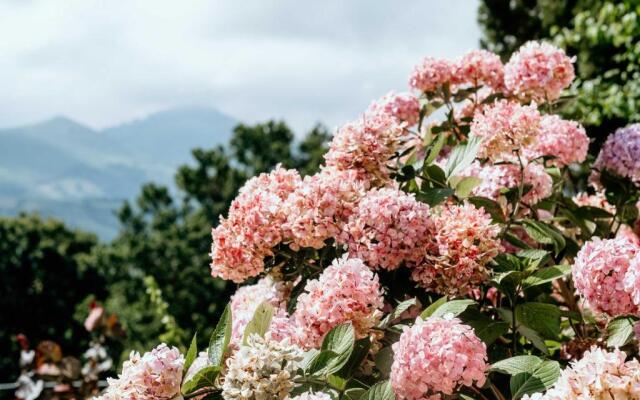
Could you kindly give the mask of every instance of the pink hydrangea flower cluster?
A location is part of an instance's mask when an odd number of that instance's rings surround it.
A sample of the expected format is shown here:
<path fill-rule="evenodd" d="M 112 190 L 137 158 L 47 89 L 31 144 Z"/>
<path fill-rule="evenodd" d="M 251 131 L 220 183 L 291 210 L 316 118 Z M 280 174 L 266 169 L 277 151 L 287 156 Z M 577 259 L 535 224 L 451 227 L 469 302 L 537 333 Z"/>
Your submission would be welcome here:
<path fill-rule="evenodd" d="M 283 228 L 291 240 L 290 247 L 297 249 L 304 247 L 312 247 L 318 249 L 324 247 L 326 239 L 338 237 L 360 199 L 369 188 L 369 184 L 357 170 L 347 170 L 343 171 L 325 167 L 320 173 L 312 176 L 305 177 L 301 185 L 292 193 L 284 204 L 283 211 L 287 218 Z"/>
<path fill-rule="evenodd" d="M 322 272 L 318 279 L 308 281 L 304 289 L 304 293 L 299 296 L 296 309 L 292 316 L 295 324 L 299 329 L 297 338 L 302 348 L 309 348 L 318 347 L 326 333 L 336 326 L 348 322 L 352 322 L 358 338 L 366 337 L 371 329 L 379 320 L 383 306 L 383 299 L 378 278 L 360 259 L 345 257 L 336 260 Z"/>
<path fill-rule="evenodd" d="M 162 344 L 141 356 L 136 352 L 132 352 L 128 361 L 124 362 L 122 371 L 117 379 L 108 378 L 108 387 L 99 400 L 138 400 L 142 399 L 155 400 L 169 400 L 179 393 L 182 378 L 184 359 L 176 347 L 169 348 L 166 344 Z"/>
<path fill-rule="evenodd" d="M 420 64 L 415 67 L 410 77 L 409 82 L 410 87 L 421 92 L 432 92 L 436 90 L 446 83 L 451 81 L 453 68 L 453 64 L 449 60 L 441 59 L 437 59 L 430 57 L 425 57 L 421 64 Z"/>
<path fill-rule="evenodd" d="M 473 50 L 455 62 L 453 68 L 452 83 L 456 85 L 465 85 L 478 86 L 485 85 L 497 90 L 501 90 L 504 85 L 504 68 L 499 56 L 487 50 Z"/>
<path fill-rule="evenodd" d="M 601 312 L 613 316 L 628 314 L 639 314 L 640 298 L 634 285 L 637 281 L 639 262 L 635 260 L 640 252 L 640 247 L 623 238 L 607 239 L 596 238 L 584 244 L 575 259 L 572 268 L 572 273 L 576 290 L 580 293 L 595 312 Z"/>
<path fill-rule="evenodd" d="M 282 211 L 282 204 L 295 189 L 301 180 L 296 171 L 284 169 L 279 166 L 269 174 L 264 173 L 249 180 L 240 190 L 239 195 L 232 202 L 227 219 L 221 218 L 220 223 L 212 232 L 213 241 L 211 255 L 212 261 L 211 266 L 212 276 L 221 278 L 239 283 L 250 277 L 258 276 L 264 269 L 264 257 L 272 255 L 272 248 L 283 240 L 282 227 L 287 217 Z"/>
<path fill-rule="evenodd" d="M 573 60 L 566 55 L 564 51 L 550 44 L 532 41 L 522 45 L 517 52 L 513 54 L 504 68 L 504 76 L 505 84 L 509 92 L 521 98 L 539 101 L 553 101 L 560 97 L 562 91 L 570 85 L 575 76 Z"/>
<path fill-rule="evenodd" d="M 417 201 L 414 196 L 397 189 L 389 188 L 382 188 L 369 191 L 360 202 L 345 229 L 344 240 L 347 244 L 352 257 L 360 258 L 373 268 L 382 268 L 390 270 L 398 268 L 403 262 L 409 265 L 414 265 L 422 260 L 426 248 L 429 243 L 434 226 L 430 216 L 430 209 L 427 204 Z"/>
<path fill-rule="evenodd" d="M 623 128 L 619 129 L 613 134 L 608 136 L 593 166 L 595 170 L 590 179 L 598 187 L 599 179 L 599 171 L 606 170 L 619 176 L 629 178 L 636 183 L 640 183 L 640 124 L 633 124 Z"/>
<path fill-rule="evenodd" d="M 401 140 L 405 134 L 405 125 L 397 123 L 396 118 L 386 113 L 365 113 L 358 121 L 347 123 L 338 130 L 330 143 L 329 150 L 325 156 L 326 166 L 341 170 L 361 170 L 367 173 L 373 181 L 387 181 L 389 177 L 388 164 L 390 159 L 402 145 Z"/>
<path fill-rule="evenodd" d="M 489 164 L 481 165 L 477 162 L 475 162 L 463 172 L 463 176 L 474 176 L 482 179 L 482 182 L 472 190 L 472 195 L 487 197 L 497 201 L 501 198 L 501 189 L 508 188 L 513 188 L 519 185 L 521 177 L 520 166 L 513 164 L 501 164 L 495 165 Z M 524 184 L 532 188 L 523 196 L 522 203 L 529 205 L 533 205 L 552 194 L 553 184 L 552 178 L 549 176 L 541 165 L 534 163 L 526 165 L 524 171 Z"/>
<path fill-rule="evenodd" d="M 574 121 L 565 120 L 556 115 L 546 115 L 542 117 L 540 126 L 541 130 L 540 134 L 531 148 L 526 151 L 528 158 L 531 159 L 542 156 L 551 156 L 556 157 L 550 162 L 559 167 L 563 167 L 573 163 L 579 163 L 584 161 L 587 155 L 589 144 L 589 139 L 584 128 L 578 123 Z"/>
<path fill-rule="evenodd" d="M 418 318 L 412 327 L 405 327 L 399 341 L 393 344 L 394 360 L 391 368 L 390 379 L 393 390 L 398 398 L 412 400 L 434 400 L 441 399 L 441 394 L 450 395 L 461 386 L 483 386 L 486 379 L 485 374 L 488 368 L 486 346 L 474 333 L 473 329 L 454 318 L 429 318 L 425 320 Z"/>
<path fill-rule="evenodd" d="M 563 370 L 557 382 L 544 394 L 539 393 L 529 396 L 524 396 L 522 400 L 555 400 L 578 399 L 612 400 L 619 399 L 640 399 L 640 364 L 637 359 L 626 360 L 626 353 L 616 349 L 610 352 L 594 346 L 590 351 L 585 352 L 582 358 Z"/>
<path fill-rule="evenodd" d="M 433 223 L 436 228 L 433 238 L 434 244 L 432 252 L 428 250 L 423 263 L 412 270 L 412 278 L 423 287 L 436 292 L 451 295 L 466 294 L 475 287 L 486 281 L 489 275 L 489 271 L 486 266 L 502 249 L 498 236 L 500 231 L 500 227 L 492 223 L 491 217 L 481 208 L 479 209 L 470 204 L 461 205 L 447 205 L 441 208 L 439 212 L 433 215 Z"/>
<path fill-rule="evenodd" d="M 513 158 L 514 152 L 523 149 L 532 144 L 540 133 L 541 116 L 535 104 L 523 106 L 515 102 L 500 99 L 490 106 L 485 108 L 482 113 L 476 114 L 471 125 L 471 135 L 478 137 L 482 140 L 478 154 L 479 158 L 488 158 L 494 161 Z"/>
<path fill-rule="evenodd" d="M 231 298 L 230 303 L 232 318 L 232 334 L 231 343 L 239 345 L 243 337 L 244 331 L 247 325 L 251 320 L 258 306 L 265 302 L 269 303 L 276 311 L 276 316 L 280 317 L 286 309 L 288 295 L 290 294 L 290 285 L 284 282 L 274 280 L 271 276 L 267 275 L 254 284 L 240 287 Z M 282 329 L 279 325 L 278 328 Z"/>
<path fill-rule="evenodd" d="M 391 92 L 376 101 L 372 103 L 367 111 L 368 114 L 372 115 L 376 113 L 385 113 L 395 118 L 399 124 L 403 122 L 408 126 L 416 125 L 419 119 L 420 109 L 420 103 L 417 97 L 410 93 L 400 93 L 398 94 Z"/>

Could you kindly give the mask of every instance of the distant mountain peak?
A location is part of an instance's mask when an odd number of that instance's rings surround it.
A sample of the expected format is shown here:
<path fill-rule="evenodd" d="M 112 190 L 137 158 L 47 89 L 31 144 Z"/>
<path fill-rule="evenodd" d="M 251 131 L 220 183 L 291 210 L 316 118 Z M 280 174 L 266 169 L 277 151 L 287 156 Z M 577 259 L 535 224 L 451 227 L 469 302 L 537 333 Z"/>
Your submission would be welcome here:
<path fill-rule="evenodd" d="M 159 111 L 142 118 L 103 130 L 103 134 L 123 145 L 131 154 L 135 154 L 152 161 L 174 166 L 189 160 L 192 149 L 196 147 L 209 148 L 219 144 L 226 144 L 230 139 L 233 127 L 238 123 L 235 119 L 211 107 L 199 106 L 181 106 Z"/>
<path fill-rule="evenodd" d="M 87 126 L 68 117 L 61 115 L 56 115 L 56 116 L 34 124 L 28 126 L 26 127 L 30 129 L 63 130 L 86 131 L 90 131 L 95 132 L 93 129 Z"/>
<path fill-rule="evenodd" d="M 214 126 L 224 122 L 235 124 L 236 120 L 232 117 L 223 113 L 215 108 L 206 106 L 190 105 L 183 105 L 164 109 L 154 112 L 143 117 L 138 118 L 104 129 L 107 132 L 113 132 L 125 127 L 151 125 L 168 123 L 173 125 L 177 124 L 181 124 L 185 122 L 193 123 L 197 122 L 210 123 Z"/>
<path fill-rule="evenodd" d="M 94 130 L 66 116 L 57 116 L 31 125 L 0 130 L 0 214 L 13 214 L 26 209 L 37 209 L 48 215 L 56 215 L 75 225 L 100 232 L 110 238 L 117 229 L 118 223 L 112 210 L 120 204 L 121 199 L 131 199 L 136 196 L 142 183 L 152 180 L 160 184 L 171 185 L 173 175 L 178 165 L 192 162 L 191 149 L 196 148 L 209 148 L 228 143 L 237 121 L 212 107 L 198 106 L 182 106 L 159 111 L 142 118 L 102 130 Z"/>

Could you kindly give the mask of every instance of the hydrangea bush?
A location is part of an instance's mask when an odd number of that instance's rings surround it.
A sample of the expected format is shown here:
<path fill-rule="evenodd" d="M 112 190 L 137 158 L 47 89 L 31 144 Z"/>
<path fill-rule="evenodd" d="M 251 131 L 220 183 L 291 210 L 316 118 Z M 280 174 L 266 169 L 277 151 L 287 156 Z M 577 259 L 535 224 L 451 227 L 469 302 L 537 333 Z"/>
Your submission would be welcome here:
<path fill-rule="evenodd" d="M 207 350 L 199 353 L 195 337 L 186 353 L 162 344 L 143 356 L 133 352 L 118 378 L 111 380 L 101 399 L 319 399 L 369 400 L 468 399 L 640 399 L 640 373 L 636 335 L 640 313 L 640 242 L 637 231 L 640 172 L 640 126 L 631 125 L 612 134 L 598 155 L 588 155 L 589 140 L 581 124 L 555 115 L 566 102 L 562 94 L 575 77 L 571 58 L 550 44 L 529 42 L 504 65 L 493 52 L 473 51 L 457 60 L 426 58 L 410 73 L 408 93 L 389 93 L 336 131 L 320 173 L 302 178 L 297 171 L 280 168 L 250 179 L 212 233 L 211 270 L 213 277 L 234 281 L 240 285 L 212 332 Z"/>

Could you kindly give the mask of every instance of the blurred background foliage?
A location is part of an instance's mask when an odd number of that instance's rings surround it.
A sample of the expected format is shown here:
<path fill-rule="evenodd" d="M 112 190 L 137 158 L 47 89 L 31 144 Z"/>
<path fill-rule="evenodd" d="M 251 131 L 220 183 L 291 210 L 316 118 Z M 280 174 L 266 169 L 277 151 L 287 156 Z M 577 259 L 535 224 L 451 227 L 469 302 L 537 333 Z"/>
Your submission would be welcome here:
<path fill-rule="evenodd" d="M 152 183 L 143 185 L 135 202 L 125 202 L 118 211 L 120 232 L 113 241 L 101 244 L 94 235 L 67 228 L 60 222 L 31 215 L 0 219 L 0 273 L 3 277 L 0 301 L 0 377 L 9 382 L 18 376 L 17 357 L 20 350 L 14 335 L 24 333 L 33 343 L 50 338 L 60 343 L 65 353 L 80 355 L 87 347 L 90 337 L 81 325 L 89 312 L 89 304 L 97 300 L 111 313 L 116 313 L 127 337 L 116 349 L 115 360 L 132 349 L 143 350 L 161 339 L 183 347 L 189 334 L 196 329 L 204 340 L 235 286 L 209 277 L 210 231 L 227 208 L 241 186 L 250 176 L 272 169 L 278 163 L 310 175 L 319 168 L 330 134 L 320 125 L 298 139 L 284 122 L 270 121 L 262 124 L 236 126 L 228 146 L 192 150 L 193 162 L 179 168 L 175 175 L 176 190 Z M 483 31 L 481 46 L 496 52 L 505 60 L 524 42 L 534 39 L 552 41 L 576 56 L 577 79 L 571 90 L 575 97 L 563 111 L 565 117 L 583 121 L 596 146 L 614 129 L 640 120 L 640 0 L 610 1 L 578 0 L 481 0 L 478 18 Z"/>
<path fill-rule="evenodd" d="M 271 121 L 252 126 L 240 124 L 234 130 L 229 146 L 192 150 L 194 162 L 179 168 L 175 176 L 177 190 L 173 194 L 169 188 L 150 183 L 143 186 L 135 202 L 125 202 L 117 212 L 121 227 L 116 239 L 109 243 L 99 243 L 94 235 L 68 229 L 60 222 L 31 215 L 0 219 L 0 273 L 3 277 L 0 304 L 0 376 L 9 381 L 17 377 L 19 347 L 14 335 L 24 332 L 33 344 L 44 339 L 57 340 L 65 353 L 79 355 L 87 348 L 90 337 L 82 325 L 89 312 L 89 304 L 95 301 L 103 304 L 108 312 L 116 313 L 126 333 L 126 340 L 117 348 L 123 354 L 114 354 L 116 360 L 133 349 L 142 350 L 150 347 L 160 340 L 183 347 L 195 329 L 204 341 L 235 287 L 209 276 L 210 232 L 248 177 L 270 170 L 279 163 L 308 175 L 318 169 L 330 135 L 320 124 L 298 140 L 284 122 Z"/>
<path fill-rule="evenodd" d="M 498 53 L 506 60 L 514 50 L 526 41 L 534 39 L 550 41 L 564 48 L 567 53 L 576 57 L 576 79 L 571 91 L 575 97 L 563 111 L 565 117 L 582 121 L 597 148 L 611 131 L 630 123 L 640 121 L 640 0 L 599 1 L 589 0 L 483 0 L 479 10 L 479 21 L 483 31 L 482 46 Z"/>

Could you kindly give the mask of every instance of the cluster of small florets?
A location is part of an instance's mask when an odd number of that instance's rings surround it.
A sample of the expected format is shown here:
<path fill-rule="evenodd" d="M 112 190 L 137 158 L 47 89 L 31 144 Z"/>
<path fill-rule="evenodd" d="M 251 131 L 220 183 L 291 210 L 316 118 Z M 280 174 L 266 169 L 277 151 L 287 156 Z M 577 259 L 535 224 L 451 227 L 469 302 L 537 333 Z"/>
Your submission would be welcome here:
<path fill-rule="evenodd" d="M 297 346 L 291 345 L 286 341 L 279 342 L 265 339 L 256 334 L 248 336 L 247 344 L 240 347 L 226 362 L 227 369 L 222 386 L 222 395 L 225 400 L 235 399 L 239 400 L 250 399 L 286 399 L 294 386 L 292 378 L 302 358 L 302 351 Z"/>
<path fill-rule="evenodd" d="M 640 310 L 640 298 L 635 286 L 639 272 L 640 264 L 637 259 L 640 253 L 640 247 L 624 238 L 606 239 L 595 238 L 585 244 L 576 256 L 572 269 L 573 278 L 576 289 L 585 299 L 593 311 L 605 313 L 612 316 L 627 314 L 638 314 Z"/>
<path fill-rule="evenodd" d="M 526 395 L 522 400 L 555 400 L 578 399 L 603 400 L 626 399 L 640 399 L 640 363 L 635 359 L 626 362 L 626 353 L 616 349 L 610 352 L 594 346 L 590 351 L 585 352 L 582 358 L 578 361 L 573 362 L 570 366 L 563 370 L 557 382 L 544 394 L 538 393 L 530 396 Z"/>
<path fill-rule="evenodd" d="M 382 113 L 393 116 L 397 121 L 399 123 L 406 123 L 407 126 L 412 126 L 418 123 L 420 112 L 420 103 L 417 97 L 410 93 L 401 93 L 397 94 L 392 92 L 380 98 L 378 101 L 372 103 L 367 111 L 368 114 L 372 115 L 376 113 Z"/>
<path fill-rule="evenodd" d="M 410 87 L 421 92 L 432 92 L 438 89 L 446 83 L 451 81 L 453 65 L 450 61 L 442 59 L 437 59 L 430 57 L 426 57 L 421 63 L 415 67 L 410 77 L 409 82 Z"/>
<path fill-rule="evenodd" d="M 498 55 L 486 50 L 473 50 L 455 62 L 453 66 L 452 81 L 453 85 L 469 85 L 473 87 L 477 87 L 483 85 L 490 87 L 495 90 L 499 91 L 503 89 L 504 81 L 504 67 Z"/>
<path fill-rule="evenodd" d="M 425 320 L 418 318 L 412 327 L 405 327 L 399 341 L 393 345 L 394 359 L 391 369 L 390 379 L 393 390 L 400 399 L 414 400 L 423 399 L 441 399 L 441 394 L 449 395 L 462 386 L 483 386 L 486 380 L 485 373 L 488 368 L 486 346 L 475 334 L 472 328 L 463 324 L 457 319 L 446 316 L 445 318 L 429 318 Z"/>
<path fill-rule="evenodd" d="M 412 279 L 419 283 L 424 288 L 440 293 L 453 295 L 466 294 L 473 288 L 486 281 L 489 275 L 489 270 L 485 267 L 502 249 L 498 235 L 501 227 L 492 223 L 491 217 L 481 208 L 479 209 L 470 204 L 446 206 L 433 216 L 433 223 L 435 227 L 432 250 L 428 250 L 423 263 L 412 270 Z"/>
<path fill-rule="evenodd" d="M 471 191 L 473 195 L 487 197 L 497 201 L 501 199 L 503 189 L 509 189 L 518 187 L 522 176 L 519 165 L 513 164 L 482 164 L 475 162 L 463 172 L 463 176 L 473 176 L 481 179 L 483 181 Z M 530 163 L 524 166 L 524 184 L 529 189 L 522 198 L 523 203 L 529 205 L 533 205 L 552 194 L 553 190 L 553 183 L 552 179 L 546 172 L 542 165 L 535 163 Z"/>
<path fill-rule="evenodd" d="M 108 386 L 105 392 L 99 399 L 106 400 L 137 400 L 141 399 L 156 400 L 169 400 L 179 393 L 182 378 L 184 359 L 177 348 L 169 348 L 166 344 L 162 344 L 141 356 L 136 352 L 132 352 L 128 360 L 124 362 L 122 371 L 117 379 L 108 378 Z"/>
<path fill-rule="evenodd" d="M 369 184 L 358 171 L 352 170 L 341 171 L 330 168 L 325 168 L 318 174 L 306 177 L 296 190 L 292 193 L 284 204 L 284 213 L 287 217 L 284 228 L 291 240 L 290 247 L 295 250 L 304 247 L 312 247 L 318 249 L 324 247 L 326 239 L 338 237 L 360 199 L 368 188 Z"/>
<path fill-rule="evenodd" d="M 582 163 L 586 158 L 589 145 L 589 139 L 584 128 L 578 123 L 574 121 L 565 120 L 556 115 L 546 115 L 542 117 L 540 128 L 540 133 L 535 142 L 530 149 L 526 149 L 527 156 L 531 159 L 542 156 L 550 156 L 554 157 L 551 161 L 552 164 L 559 167 L 563 167 L 573 163 Z"/>
<path fill-rule="evenodd" d="M 240 287 L 231 298 L 230 305 L 232 317 L 232 332 L 231 343 L 237 345 L 241 342 L 244 330 L 253 317 L 256 310 L 259 305 L 266 302 L 273 307 L 276 311 L 285 310 L 290 289 L 289 285 L 281 281 L 274 280 L 271 276 L 267 275 L 254 284 Z"/>
<path fill-rule="evenodd" d="M 485 50 L 473 50 L 454 62 L 444 59 L 439 59 L 428 57 L 415 67 L 410 77 L 409 86 L 414 89 L 421 92 L 434 92 L 448 83 L 458 87 L 462 86 L 471 87 L 488 86 L 495 90 L 502 90 L 504 85 L 504 67 L 498 55 Z"/>
<path fill-rule="evenodd" d="M 348 246 L 351 256 L 359 258 L 366 262 L 371 268 L 396 269 L 403 263 L 414 265 L 419 262 L 423 257 L 433 231 L 433 223 L 430 217 L 430 209 L 427 204 L 417 201 L 414 196 L 397 189 L 387 188 L 370 190 L 360 202 L 345 229 L 344 240 Z"/>
<path fill-rule="evenodd" d="M 212 259 L 211 269 L 213 277 L 218 277 L 240 283 L 249 277 L 257 276 L 264 271 L 264 258 L 272 254 L 272 248 L 283 240 L 283 232 L 282 227 L 287 217 L 282 211 L 282 204 L 300 183 L 300 177 L 296 171 L 284 169 L 279 166 L 269 174 L 265 173 L 251 179 L 241 188 L 239 194 L 232 203 L 227 218 L 221 218 L 219 226 L 212 230 L 213 243 L 211 255 Z"/>
<path fill-rule="evenodd" d="M 560 97 L 561 92 L 571 84 L 575 76 L 572 60 L 560 49 L 550 44 L 531 41 L 525 44 L 515 53 L 511 57 L 509 61 L 504 68 L 504 79 L 507 90 L 512 94 L 526 100 L 543 101 L 553 101 Z"/>
<path fill-rule="evenodd" d="M 358 338 L 366 337 L 371 329 L 379 320 L 383 303 L 381 288 L 377 277 L 361 260 L 345 256 L 335 261 L 321 273 L 318 279 L 308 281 L 304 289 L 304 293 L 299 296 L 296 309 L 292 316 L 295 324 L 299 329 L 297 338 L 301 346 L 308 348 L 318 347 L 326 333 L 342 323 L 351 322 Z"/>
<path fill-rule="evenodd" d="M 593 166 L 595 170 L 590 179 L 594 185 L 599 186 L 599 172 L 605 170 L 619 176 L 628 178 L 636 183 L 640 183 L 640 124 L 633 124 L 623 128 L 619 129 L 613 134 L 608 136 Z"/>
<path fill-rule="evenodd" d="M 541 116 L 535 105 L 521 105 L 515 102 L 504 100 L 499 100 L 476 115 L 471 126 L 471 135 L 481 138 L 481 143 L 478 153 L 479 157 L 499 161 L 503 159 L 512 159 L 516 151 L 523 150 L 534 142 L 540 133 Z"/>
<path fill-rule="evenodd" d="M 389 177 L 388 164 L 390 159 L 401 146 L 401 139 L 404 135 L 404 124 L 398 124 L 393 116 L 385 113 L 379 113 L 369 114 L 365 113 L 358 121 L 347 123 L 338 130 L 330 143 L 329 150 L 325 156 L 326 165 L 339 170 L 362 170 L 369 174 L 373 181 L 387 181 Z"/>
<path fill-rule="evenodd" d="M 310 392 L 306 392 L 292 398 L 290 399 L 293 400 L 331 400 L 332 398 L 330 395 L 324 392 L 316 392 L 314 393 Z"/>

